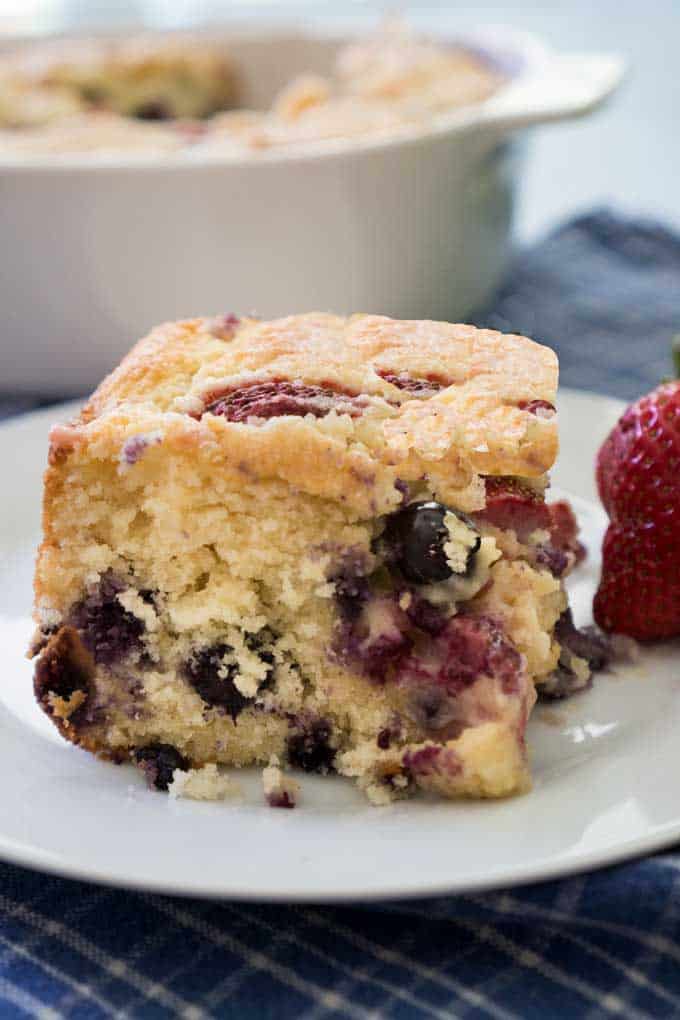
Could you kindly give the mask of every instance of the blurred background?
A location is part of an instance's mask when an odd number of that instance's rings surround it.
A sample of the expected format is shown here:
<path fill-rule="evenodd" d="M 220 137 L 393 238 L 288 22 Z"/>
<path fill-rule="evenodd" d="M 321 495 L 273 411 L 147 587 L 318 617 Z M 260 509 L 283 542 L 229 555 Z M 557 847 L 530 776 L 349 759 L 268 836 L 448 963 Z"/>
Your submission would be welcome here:
<path fill-rule="evenodd" d="M 658 218 L 670 226 L 680 226 L 680 189 L 677 184 L 680 153 L 678 114 L 680 107 L 680 74 L 677 55 L 680 44 L 680 3 L 676 0 L 575 0 L 512 0 L 502 3 L 480 0 L 476 3 L 410 3 L 401 5 L 354 2 L 261 3 L 257 1 L 235 4 L 219 0 L 0 0 L 0 35 L 45 33 L 141 23 L 153 27 L 188 26 L 226 18 L 274 20 L 294 16 L 306 21 L 321 19 L 356 25 L 375 22 L 376 14 L 397 7 L 417 26 L 431 29 L 501 23 L 538 33 L 557 50 L 618 51 L 629 60 L 629 78 L 612 103 L 589 120 L 536 131 L 532 156 L 520 197 L 516 235 L 523 241 L 533 241 L 561 220 L 597 206 L 612 206 L 620 211 Z"/>
<path fill-rule="evenodd" d="M 535 337 L 553 346 L 560 356 L 563 383 L 630 398 L 668 372 L 670 338 L 680 331 L 680 192 L 678 187 L 680 84 L 680 0 L 514 0 L 451 4 L 309 0 L 305 3 L 205 0 L 0 0 L 0 45 L 14 38 L 124 29 L 188 29 L 231 23 L 268 28 L 291 23 L 312 31 L 318 26 L 361 38 L 388 13 L 399 13 L 421 34 L 447 37 L 501 25 L 540 38 L 557 54 L 613 54 L 622 57 L 628 69 L 623 84 L 603 106 L 587 116 L 530 129 L 530 156 L 519 178 L 515 168 L 525 129 L 466 135 L 419 149 L 401 145 L 370 158 L 349 147 L 341 160 L 265 163 L 240 171 L 237 163 L 164 173 L 162 159 L 147 173 L 65 173 L 6 167 L 0 177 L 0 235 L 13 239 L 0 271 L 0 297 L 4 318 L 0 393 L 59 397 L 87 392 L 157 321 L 230 310 L 273 317 L 311 307 L 340 311 L 371 310 L 399 317 L 462 320 Z M 258 66 L 256 78 L 283 71 L 286 55 L 279 47 Z M 549 109 L 552 89 L 539 76 L 528 104 L 545 97 Z M 584 60 L 575 86 L 589 80 Z M 294 62 L 294 74 L 309 69 Z"/>

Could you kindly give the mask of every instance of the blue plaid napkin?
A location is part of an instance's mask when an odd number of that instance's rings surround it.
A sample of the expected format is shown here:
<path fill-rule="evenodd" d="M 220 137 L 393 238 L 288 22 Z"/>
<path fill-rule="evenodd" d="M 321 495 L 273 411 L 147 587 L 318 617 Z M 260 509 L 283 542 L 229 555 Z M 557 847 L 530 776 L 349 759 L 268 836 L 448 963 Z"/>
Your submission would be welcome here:
<path fill-rule="evenodd" d="M 362 907 L 284 907 L 204 902 L 106 889 L 0 865 L 0 1017 L 81 1018 L 158 1017 L 320 1020 L 324 1018 L 495 1018 L 612 1017 L 639 1018 L 680 1016 L 680 854 L 668 853 L 587 876 L 499 893 Z M 520 257 L 490 311 L 477 318 L 481 323 L 534 336 L 559 350 L 563 382 L 630 398 L 654 385 L 670 368 L 668 349 L 671 336 L 680 330 L 680 240 L 657 226 L 622 221 L 607 212 L 574 221 Z M 38 405 L 38 399 L 0 399 L 0 417 Z"/>

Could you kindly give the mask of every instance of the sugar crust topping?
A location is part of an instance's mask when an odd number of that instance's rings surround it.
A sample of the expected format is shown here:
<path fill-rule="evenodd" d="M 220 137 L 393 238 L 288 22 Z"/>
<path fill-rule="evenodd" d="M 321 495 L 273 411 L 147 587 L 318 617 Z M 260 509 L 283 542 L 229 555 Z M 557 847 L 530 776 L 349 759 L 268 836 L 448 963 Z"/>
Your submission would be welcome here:
<path fill-rule="evenodd" d="M 120 449 L 131 437 L 152 434 L 163 439 L 153 446 L 211 444 L 237 470 L 255 475 L 286 478 L 303 490 L 334 499 L 343 489 L 352 488 L 349 498 L 362 502 L 361 491 L 396 479 L 443 478 L 460 488 L 472 482 L 474 474 L 540 477 L 551 467 L 557 452 L 557 414 L 533 414 L 535 403 L 554 405 L 558 372 L 555 352 L 524 337 L 443 322 L 391 319 L 383 316 L 358 314 L 346 318 L 326 313 L 308 313 L 267 321 L 231 316 L 196 319 L 161 325 L 140 341 L 97 390 L 74 422 L 54 428 L 51 437 L 51 461 L 56 462 L 82 446 L 94 447 L 99 455 L 120 457 Z M 342 396 L 337 411 L 234 421 L 207 410 L 219 395 L 274 381 L 329 392 L 335 387 Z M 351 400 L 361 412 L 356 418 L 345 412 Z M 416 385 L 436 377 L 439 389 Z"/>

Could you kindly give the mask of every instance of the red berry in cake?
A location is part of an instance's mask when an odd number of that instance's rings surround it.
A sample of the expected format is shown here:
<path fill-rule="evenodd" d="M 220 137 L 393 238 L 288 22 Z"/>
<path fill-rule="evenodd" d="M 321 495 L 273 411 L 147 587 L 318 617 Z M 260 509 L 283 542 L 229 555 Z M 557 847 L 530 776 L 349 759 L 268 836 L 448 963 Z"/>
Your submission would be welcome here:
<path fill-rule="evenodd" d="M 556 412 L 556 408 L 552 403 L 545 400 L 536 399 L 538 400 L 522 401 L 517 405 L 521 410 L 525 410 L 539 418 L 551 418 Z"/>
<path fill-rule="evenodd" d="M 403 755 L 402 763 L 406 773 L 416 777 L 429 776 L 439 774 L 454 776 L 461 772 L 461 764 L 454 749 L 428 744 L 414 751 L 408 751 Z"/>
<path fill-rule="evenodd" d="M 220 339 L 227 341 L 231 340 L 234 336 L 236 330 L 240 323 L 240 319 L 235 315 L 230 313 L 207 320 L 204 324 L 204 328 L 214 336 Z"/>
<path fill-rule="evenodd" d="M 149 435 L 139 434 L 131 436 L 124 443 L 121 450 L 121 463 L 128 466 L 132 466 L 138 462 L 151 445 L 158 445 L 161 441 L 161 437 L 159 433 Z"/>
<path fill-rule="evenodd" d="M 561 577 L 585 557 L 586 551 L 578 537 L 579 529 L 577 519 L 569 503 L 563 500 L 550 504 L 546 503 L 543 494 L 518 479 L 506 477 L 488 477 L 486 481 L 486 507 L 474 515 L 477 520 L 487 523 L 504 531 L 513 530 L 522 544 L 534 541 L 537 533 L 546 532 L 545 539 L 535 546 L 534 559 L 537 565 L 549 569 L 556 577 Z"/>
<path fill-rule="evenodd" d="M 565 499 L 549 504 L 551 541 L 552 547 L 564 553 L 572 553 L 576 563 L 582 562 L 586 555 L 586 550 L 579 538 L 579 525 L 572 507 Z"/>
<path fill-rule="evenodd" d="M 387 382 L 401 390 L 420 398 L 429 398 L 450 384 L 437 376 L 431 375 L 424 378 L 412 376 L 405 372 L 380 371 L 378 374 Z"/>
<path fill-rule="evenodd" d="M 247 385 L 212 396 L 206 408 L 206 413 L 226 418 L 229 422 L 246 422 L 250 419 L 266 420 L 282 416 L 293 416 L 302 417 L 309 414 L 317 418 L 324 417 L 333 410 L 340 414 L 348 414 L 353 417 L 359 416 L 366 405 L 366 399 L 356 394 L 328 385 L 314 385 L 284 380 L 271 380 Z"/>
<path fill-rule="evenodd" d="M 266 796 L 266 799 L 269 806 L 275 808 L 291 809 L 295 808 L 296 803 L 290 791 L 284 790 L 278 793 L 271 793 Z"/>
<path fill-rule="evenodd" d="M 496 679 L 505 693 L 510 694 L 516 692 L 523 667 L 521 655 L 504 633 L 499 623 L 489 616 L 461 615 L 450 618 L 445 628 L 437 637 L 430 640 L 425 654 L 414 654 L 403 659 L 399 666 L 399 681 L 406 684 L 439 686 L 454 697 L 482 676 Z M 441 714 L 441 708 L 437 706 L 437 714 Z"/>
<path fill-rule="evenodd" d="M 594 619 L 604 630 L 628 635 L 642 641 L 672 637 L 680 634 L 680 572 L 678 568 L 678 549 L 680 545 L 680 381 L 662 385 L 627 409 L 600 449 L 597 461 L 597 481 L 601 500 L 611 520 L 603 544 L 602 576 L 594 601 Z"/>
<path fill-rule="evenodd" d="M 436 635 L 445 627 L 449 617 L 445 609 L 441 606 L 436 605 L 416 594 L 413 594 L 406 609 L 406 615 L 411 624 L 418 629 L 430 635 Z"/>
<path fill-rule="evenodd" d="M 543 495 L 518 479 L 507 477 L 488 477 L 486 481 L 486 506 L 474 516 L 478 519 L 488 523 L 504 531 L 511 530 L 515 532 L 520 542 L 525 542 L 534 531 L 550 531 L 552 521 L 549 506 L 545 503 Z"/>

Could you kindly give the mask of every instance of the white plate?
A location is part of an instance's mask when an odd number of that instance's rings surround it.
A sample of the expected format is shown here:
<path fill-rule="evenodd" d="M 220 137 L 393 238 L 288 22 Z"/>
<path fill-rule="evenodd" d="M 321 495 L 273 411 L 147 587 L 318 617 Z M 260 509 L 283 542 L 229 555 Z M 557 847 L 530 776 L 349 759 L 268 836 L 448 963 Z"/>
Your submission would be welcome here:
<path fill-rule="evenodd" d="M 470 891 L 553 877 L 602 865 L 680 840 L 680 807 L 675 778 L 680 771 L 680 675 L 675 644 L 646 652 L 638 664 L 598 678 L 593 690 L 560 707 L 538 709 L 529 727 L 535 785 L 530 795 L 502 802 L 458 803 L 405 802 L 383 809 L 370 808 L 346 779 L 303 777 L 303 803 L 294 811 L 271 810 L 262 803 L 259 773 L 239 775 L 245 794 L 242 804 L 180 802 L 147 790 L 136 769 L 103 763 L 63 742 L 32 700 L 31 665 L 22 657 L 29 637 L 32 562 L 39 531 L 39 500 L 48 424 L 67 413 L 53 410 L 21 418 L 0 428 L 0 459 L 5 466 L 0 521 L 0 648 L 2 655 L 0 769 L 3 779 L 0 803 L 0 858 L 73 877 L 172 893 L 261 900 L 345 900 Z M 621 411 L 617 401 L 582 393 L 563 392 L 560 403 L 563 449 L 554 479 L 574 500 L 592 555 L 569 583 L 578 622 L 587 620 L 598 569 L 597 553 L 605 519 L 594 501 L 592 466 L 597 446 Z"/>

